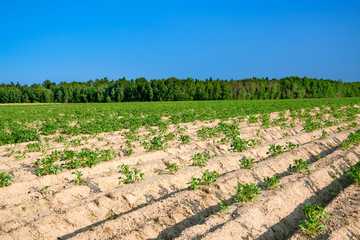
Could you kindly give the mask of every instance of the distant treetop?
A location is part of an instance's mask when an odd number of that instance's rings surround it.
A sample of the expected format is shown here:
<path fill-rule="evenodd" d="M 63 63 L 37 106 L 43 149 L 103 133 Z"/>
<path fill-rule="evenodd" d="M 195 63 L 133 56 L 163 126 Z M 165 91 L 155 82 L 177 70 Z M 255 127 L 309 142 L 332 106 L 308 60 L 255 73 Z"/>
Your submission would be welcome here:
<path fill-rule="evenodd" d="M 0 103 L 34 103 L 38 102 L 73 103 L 100 102 L 121 102 L 144 101 L 177 101 L 200 100 L 239 100 L 274 99 L 319 98 L 350 97 L 360 97 L 360 82 L 347 82 L 299 77 L 287 77 L 279 79 L 256 78 L 237 80 L 223 80 L 210 78 L 203 81 L 201 80 L 189 78 L 185 79 L 178 79 L 174 77 L 163 79 L 153 79 L 149 81 L 144 78 L 140 78 L 128 80 L 124 78 L 116 80 L 109 80 L 106 77 L 102 79 L 90 80 L 86 82 L 62 82 L 57 84 L 48 80 L 44 81 L 42 85 L 38 84 L 34 84 L 30 86 L 11 83 L 0 85 Z"/>

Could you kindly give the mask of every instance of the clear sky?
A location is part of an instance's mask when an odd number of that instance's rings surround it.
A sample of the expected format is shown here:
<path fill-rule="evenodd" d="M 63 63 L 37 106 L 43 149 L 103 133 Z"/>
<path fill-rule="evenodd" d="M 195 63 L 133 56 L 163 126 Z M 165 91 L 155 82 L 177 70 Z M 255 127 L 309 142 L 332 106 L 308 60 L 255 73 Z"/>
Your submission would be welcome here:
<path fill-rule="evenodd" d="M 279 78 L 287 76 L 303 76 L 348 81 L 360 81 L 360 0 L 324 1 L 319 0 L 305 1 L 225 1 L 170 0 L 166 1 L 92 1 L 68 0 L 54 1 L 15 1 L 0 1 L 0 83 L 19 82 L 23 84 L 41 83 L 47 79 L 55 82 L 68 81 L 85 81 L 106 76 L 110 79 L 144 77 L 148 79 L 173 77 L 183 78 L 190 77 L 204 79 L 209 77 L 225 79 L 240 79 L 253 76 L 260 77 Z"/>

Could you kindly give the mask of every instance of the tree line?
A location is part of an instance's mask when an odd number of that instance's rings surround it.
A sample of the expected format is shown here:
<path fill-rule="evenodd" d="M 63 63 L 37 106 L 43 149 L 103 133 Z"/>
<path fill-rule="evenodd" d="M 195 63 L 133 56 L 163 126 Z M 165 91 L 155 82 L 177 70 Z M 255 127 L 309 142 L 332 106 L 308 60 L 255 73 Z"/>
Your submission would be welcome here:
<path fill-rule="evenodd" d="M 278 79 L 256 78 L 237 80 L 223 80 L 210 78 L 203 81 L 201 80 L 189 78 L 185 79 L 180 79 L 173 77 L 165 79 L 153 79 L 149 81 L 144 78 L 140 78 L 128 80 L 124 78 L 110 81 L 107 77 L 101 79 L 91 80 L 84 82 L 62 82 L 58 84 L 47 80 L 40 84 L 34 84 L 30 86 L 11 83 L 0 85 L 0 103 L 49 103 L 53 102 L 58 103 L 114 102 L 153 101 L 177 101 L 200 100 L 238 100 L 273 99 L 318 98 L 351 97 L 360 97 L 360 82 L 346 82 L 311 78 L 289 77 Z"/>

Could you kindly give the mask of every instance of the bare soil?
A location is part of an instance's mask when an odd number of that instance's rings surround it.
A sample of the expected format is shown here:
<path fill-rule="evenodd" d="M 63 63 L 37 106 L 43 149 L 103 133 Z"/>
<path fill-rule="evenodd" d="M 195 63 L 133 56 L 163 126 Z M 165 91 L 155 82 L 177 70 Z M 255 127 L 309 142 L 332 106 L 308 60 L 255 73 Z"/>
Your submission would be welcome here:
<path fill-rule="evenodd" d="M 330 213 L 326 231 L 316 237 L 320 239 L 356 239 L 360 232 L 360 191 L 358 186 L 351 185 L 344 172 L 359 160 L 360 146 L 346 151 L 340 148 L 341 141 L 345 140 L 354 129 L 339 131 L 338 127 L 346 127 L 349 123 L 344 123 L 323 129 L 330 135 L 322 139 L 322 129 L 309 133 L 305 133 L 299 121 L 295 121 L 295 127 L 291 128 L 271 127 L 263 130 L 259 123 L 251 124 L 244 122 L 239 123 L 241 139 L 261 139 L 261 144 L 243 152 L 230 152 L 230 143 L 219 144 L 220 138 L 201 140 L 195 132 L 203 126 L 214 127 L 221 121 L 217 120 L 213 122 L 180 124 L 193 141 L 188 144 L 182 145 L 179 140 L 171 140 L 164 150 L 147 152 L 139 143 L 135 143 L 134 154 L 127 156 L 119 149 L 126 141 L 124 132 L 102 133 L 95 137 L 88 136 L 89 140 L 81 146 L 73 147 L 51 141 L 47 153 L 30 152 L 23 158 L 14 161 L 14 155 L 9 156 L 9 149 L 24 151 L 28 143 L 0 147 L 0 170 L 11 174 L 15 178 L 11 186 L 0 188 L 0 239 L 281 239 L 285 238 L 300 239 L 309 239 L 299 230 L 299 221 L 303 219 L 303 207 L 306 203 L 323 204 Z M 81 168 L 86 185 L 76 185 L 70 181 L 74 179 L 73 170 L 64 170 L 59 175 L 35 176 L 33 163 L 39 158 L 48 156 L 51 151 L 68 149 L 79 150 L 85 147 L 104 149 L 113 148 L 116 153 L 115 160 L 103 162 L 92 168 Z M 280 186 L 272 190 L 262 190 L 262 194 L 256 199 L 248 203 L 240 203 L 232 201 L 237 183 L 248 183 L 263 184 L 263 178 L 275 174 L 281 175 Z M 118 168 L 122 163 L 141 169 L 145 174 L 145 179 L 136 183 L 120 185 Z M 192 176 L 200 177 L 204 170 L 219 172 L 220 177 L 215 183 L 196 190 L 188 190 L 189 182 Z M 275 157 L 268 157 L 269 144 L 285 145 L 288 141 L 300 145 L 295 149 Z M 288 173 L 288 166 L 300 157 L 310 163 L 311 174 Z M 212 157 L 206 167 L 192 166 L 190 159 L 192 154 L 209 152 Z M 256 163 L 252 169 L 243 169 L 237 161 L 243 157 L 255 158 Z M 171 163 L 177 162 L 181 167 L 177 174 L 170 174 L 164 169 Z M 219 212 L 221 200 L 229 204 L 229 214 L 224 215 Z M 49 185 L 47 193 L 40 190 Z M 175 131 L 174 125 L 168 131 Z M 143 128 L 143 134 L 149 133 Z M 68 138 L 77 139 L 82 136 Z"/>

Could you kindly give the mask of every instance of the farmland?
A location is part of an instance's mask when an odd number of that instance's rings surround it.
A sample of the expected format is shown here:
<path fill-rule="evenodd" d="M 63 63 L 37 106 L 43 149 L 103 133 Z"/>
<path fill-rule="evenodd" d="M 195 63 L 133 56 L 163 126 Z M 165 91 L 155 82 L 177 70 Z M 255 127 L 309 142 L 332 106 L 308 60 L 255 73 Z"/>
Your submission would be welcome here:
<path fill-rule="evenodd" d="M 360 235 L 360 162 L 360 98 L 337 99 L 260 100 L 244 101 L 153 102 L 66 104 L 0 105 L 0 239 L 260 239 L 345 239 Z"/>

